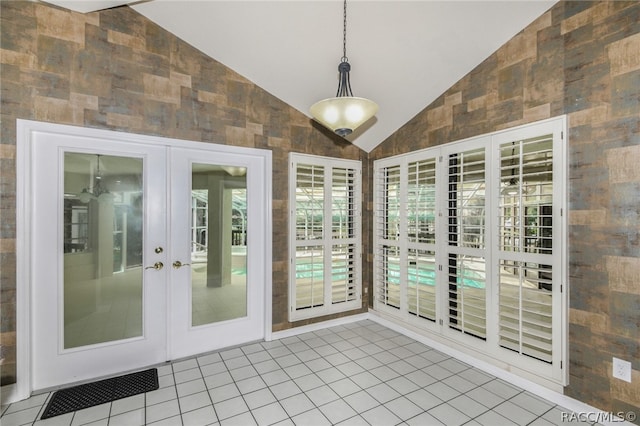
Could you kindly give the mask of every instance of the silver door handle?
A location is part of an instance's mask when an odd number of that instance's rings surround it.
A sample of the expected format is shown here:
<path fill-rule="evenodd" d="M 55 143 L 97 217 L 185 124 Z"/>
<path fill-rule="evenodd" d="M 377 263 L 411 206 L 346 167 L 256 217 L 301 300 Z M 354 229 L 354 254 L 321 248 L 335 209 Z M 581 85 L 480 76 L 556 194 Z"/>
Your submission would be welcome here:
<path fill-rule="evenodd" d="M 161 270 L 164 266 L 165 265 L 161 262 L 157 262 L 152 266 L 147 267 L 144 269 L 150 269 Z"/>
<path fill-rule="evenodd" d="M 191 264 L 187 263 L 182 263 L 181 261 L 177 260 L 175 261 L 174 261 L 172 265 L 174 269 L 178 269 L 184 266 L 188 266 Z"/>

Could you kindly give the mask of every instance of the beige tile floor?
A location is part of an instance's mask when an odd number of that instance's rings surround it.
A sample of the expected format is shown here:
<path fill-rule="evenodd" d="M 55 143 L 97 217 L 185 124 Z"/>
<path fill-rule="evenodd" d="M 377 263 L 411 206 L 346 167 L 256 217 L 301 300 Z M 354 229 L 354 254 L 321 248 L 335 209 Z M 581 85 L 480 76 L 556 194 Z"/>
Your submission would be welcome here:
<path fill-rule="evenodd" d="M 487 425 L 562 425 L 563 408 L 374 322 L 366 320 L 269 342 L 255 343 L 158 366 L 160 389 L 44 420 L 39 420 L 52 394 L 44 393 L 1 408 L 0 424 L 4 426 L 25 425 L 115 425 L 132 426 L 148 424 L 186 426 L 209 425 L 295 425 L 305 426 L 335 425 Z"/>

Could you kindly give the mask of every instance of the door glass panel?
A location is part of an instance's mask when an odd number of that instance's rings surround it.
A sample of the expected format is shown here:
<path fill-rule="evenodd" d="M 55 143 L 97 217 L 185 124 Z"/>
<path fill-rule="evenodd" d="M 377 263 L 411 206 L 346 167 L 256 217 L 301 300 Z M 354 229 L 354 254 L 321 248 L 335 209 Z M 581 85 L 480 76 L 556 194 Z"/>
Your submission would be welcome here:
<path fill-rule="evenodd" d="M 192 167 L 191 212 L 191 282 L 192 326 L 198 326 L 247 316 L 247 191 L 246 168 L 194 163 Z"/>
<path fill-rule="evenodd" d="M 66 152 L 64 158 L 63 248 L 64 262 L 64 349 L 142 336 L 142 292 L 143 190 L 143 160 L 138 158 Z"/>

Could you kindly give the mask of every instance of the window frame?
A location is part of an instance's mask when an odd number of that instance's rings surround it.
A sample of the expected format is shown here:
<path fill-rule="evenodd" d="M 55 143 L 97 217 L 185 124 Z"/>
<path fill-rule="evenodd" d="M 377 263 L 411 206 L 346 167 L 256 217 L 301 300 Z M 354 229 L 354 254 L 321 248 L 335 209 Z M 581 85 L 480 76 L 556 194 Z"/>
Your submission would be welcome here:
<path fill-rule="evenodd" d="M 373 272 L 374 310 L 392 319 L 400 320 L 415 329 L 443 340 L 462 350 L 502 367 L 510 368 L 529 378 L 541 378 L 540 382 L 548 386 L 566 385 L 568 380 L 567 357 L 568 318 L 567 245 L 567 170 L 566 115 L 459 141 L 374 161 L 374 199 Z M 501 253 L 498 246 L 500 205 L 500 145 L 513 140 L 522 140 L 552 134 L 553 170 L 552 219 L 552 273 L 553 279 L 551 308 L 552 312 L 552 358 L 550 364 L 499 346 L 499 265 Z M 383 219 L 381 215 L 385 194 L 380 181 L 383 170 L 400 167 L 400 213 L 398 246 L 402 265 L 407 256 L 407 196 L 408 164 L 426 158 L 436 158 L 436 204 L 437 208 L 435 249 L 436 253 L 436 321 L 422 319 L 407 313 L 407 271 L 400 268 L 400 308 L 392 308 L 384 304 L 380 298 L 380 290 L 383 285 L 381 247 L 388 242 L 382 236 Z M 481 149 L 485 149 L 485 229 L 487 240 L 482 251 L 485 256 L 485 277 L 486 339 L 481 339 L 450 328 L 449 323 L 449 304 L 448 262 L 450 253 L 472 254 L 476 248 L 456 247 L 453 251 L 449 245 L 448 155 Z M 528 262 L 525 252 L 521 262 Z M 535 254 L 536 259 L 545 255 Z"/>
<path fill-rule="evenodd" d="M 297 153 L 289 153 L 289 262 L 288 289 L 289 321 L 291 322 L 354 310 L 362 308 L 362 221 L 361 217 L 362 205 L 362 162 L 358 160 L 351 160 Z M 323 233 L 322 238 L 297 238 L 297 207 L 296 203 L 297 183 L 297 171 L 299 165 L 319 167 L 323 168 L 323 187 L 322 209 L 323 213 L 322 226 Z M 322 279 L 323 291 L 322 305 L 302 308 L 298 309 L 296 293 L 296 258 L 297 247 L 323 247 L 323 275 Z M 348 203 L 348 214 L 352 219 L 349 229 L 351 236 L 340 238 L 333 238 L 332 206 L 332 187 L 335 169 L 353 170 L 353 188 L 348 191 L 352 198 Z M 347 261 L 347 277 L 351 276 L 354 292 L 353 299 L 334 303 L 332 299 L 332 276 L 334 271 L 332 263 L 333 257 L 326 255 L 331 253 L 336 246 L 349 246 L 348 255 L 351 260 Z"/>

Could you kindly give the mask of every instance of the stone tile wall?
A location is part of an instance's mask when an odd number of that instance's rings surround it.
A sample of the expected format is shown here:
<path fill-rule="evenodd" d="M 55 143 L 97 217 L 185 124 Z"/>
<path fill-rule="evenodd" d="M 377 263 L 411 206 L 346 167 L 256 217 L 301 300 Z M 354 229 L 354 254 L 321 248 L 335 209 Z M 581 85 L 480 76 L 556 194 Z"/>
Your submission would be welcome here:
<path fill-rule="evenodd" d="M 280 230 L 287 229 L 288 195 L 288 153 L 296 152 L 363 160 L 365 180 L 368 175 L 366 153 L 312 123 L 307 117 L 246 79 L 182 41 L 127 7 L 118 8 L 85 15 L 30 1 L 1 1 L 0 6 L 0 82 L 2 93 L 0 117 L 0 307 L 1 381 L 3 385 L 15 382 L 16 366 L 15 302 L 16 298 L 15 216 L 16 174 L 15 167 L 16 119 L 20 118 L 206 142 L 269 149 L 273 154 L 273 329 L 280 330 L 310 322 L 292 324 L 287 321 L 288 236 Z M 368 284 L 370 267 L 365 266 L 363 282 Z M 365 295 L 362 309 L 354 312 L 366 311 L 368 302 Z"/>
<path fill-rule="evenodd" d="M 558 3 L 483 62 L 384 142 L 370 154 L 370 161 L 563 114 L 568 114 L 569 188 L 569 270 L 570 282 L 569 343 L 570 383 L 566 390 L 566 395 L 607 411 L 633 411 L 640 416 L 640 170 L 640 2 L 634 1 L 564 1 Z M 612 356 L 633 362 L 632 384 L 612 378 Z"/>

